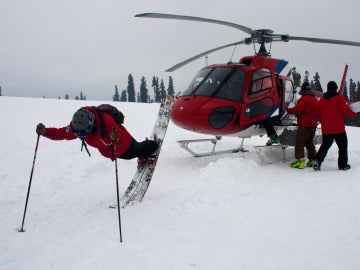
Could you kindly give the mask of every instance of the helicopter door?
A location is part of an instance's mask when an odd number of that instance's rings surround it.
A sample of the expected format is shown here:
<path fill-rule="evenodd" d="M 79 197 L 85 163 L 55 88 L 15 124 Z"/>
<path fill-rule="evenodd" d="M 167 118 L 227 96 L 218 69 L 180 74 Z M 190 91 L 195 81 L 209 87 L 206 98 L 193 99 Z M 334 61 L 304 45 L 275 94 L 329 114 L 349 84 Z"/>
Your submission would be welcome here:
<path fill-rule="evenodd" d="M 278 94 L 273 91 L 274 87 L 273 88 L 272 76 L 270 70 L 265 68 L 255 70 L 251 76 L 251 81 L 248 90 L 247 97 L 244 96 L 244 105 L 242 109 L 242 116 L 240 120 L 240 125 L 250 125 L 256 122 L 264 119 L 270 115 L 275 114 L 274 109 L 278 101 Z"/>
<path fill-rule="evenodd" d="M 281 95 L 282 100 L 281 105 L 281 111 L 280 124 L 284 126 L 292 124 L 295 120 L 297 116 L 293 115 L 287 113 L 287 107 L 288 109 L 290 105 L 291 106 L 296 102 L 295 95 L 294 87 L 292 81 L 285 79 L 281 82 L 283 86 L 283 99 Z"/>

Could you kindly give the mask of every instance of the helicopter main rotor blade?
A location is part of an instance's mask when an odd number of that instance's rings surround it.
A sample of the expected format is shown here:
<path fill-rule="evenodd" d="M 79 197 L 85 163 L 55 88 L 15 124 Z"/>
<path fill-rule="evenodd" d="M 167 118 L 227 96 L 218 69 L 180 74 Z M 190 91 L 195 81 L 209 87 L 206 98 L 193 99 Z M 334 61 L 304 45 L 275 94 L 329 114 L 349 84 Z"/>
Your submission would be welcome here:
<path fill-rule="evenodd" d="M 202 57 L 214 52 L 225 48 L 242 44 L 246 41 L 244 40 L 225 45 L 215 48 L 209 50 L 196 55 L 181 62 L 167 69 L 166 72 L 171 72 L 176 70 L 187 64 L 196 60 Z"/>
<path fill-rule="evenodd" d="M 311 42 L 318 43 L 335 44 L 340 45 L 355 46 L 360 47 L 360 42 L 349 41 L 332 39 L 314 38 L 308 37 L 304 37 L 288 36 L 288 40 L 308 41 Z"/>
<path fill-rule="evenodd" d="M 252 29 L 238 24 L 223 21 L 211 19 L 182 15 L 178 15 L 159 13 L 141 13 L 143 14 L 138 14 L 134 16 L 137 17 L 154 18 L 167 19 L 184 20 L 191 21 L 195 21 L 211 23 L 218 24 L 226 26 L 235 28 L 244 32 L 251 35 L 253 31 Z"/>

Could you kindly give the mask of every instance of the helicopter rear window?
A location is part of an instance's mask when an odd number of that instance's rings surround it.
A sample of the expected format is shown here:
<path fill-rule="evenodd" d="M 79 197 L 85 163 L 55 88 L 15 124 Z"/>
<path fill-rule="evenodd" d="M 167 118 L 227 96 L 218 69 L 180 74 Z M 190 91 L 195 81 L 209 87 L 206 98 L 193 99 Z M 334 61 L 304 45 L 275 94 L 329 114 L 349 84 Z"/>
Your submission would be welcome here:
<path fill-rule="evenodd" d="M 207 69 L 199 71 L 191 83 L 189 87 L 182 95 L 190 95 L 194 93 L 199 96 L 208 96 L 230 100 L 237 102 L 241 100 L 242 93 L 244 81 L 244 72 L 241 70 L 230 68 L 216 68 L 212 69 Z"/>

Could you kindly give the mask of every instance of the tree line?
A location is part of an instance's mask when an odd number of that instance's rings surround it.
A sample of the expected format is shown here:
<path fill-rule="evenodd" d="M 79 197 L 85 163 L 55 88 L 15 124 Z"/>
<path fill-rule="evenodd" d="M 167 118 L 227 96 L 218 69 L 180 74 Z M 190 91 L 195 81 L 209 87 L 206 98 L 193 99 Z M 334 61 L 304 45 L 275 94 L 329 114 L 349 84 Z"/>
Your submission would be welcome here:
<path fill-rule="evenodd" d="M 155 102 L 159 103 L 163 102 L 167 95 L 175 96 L 175 91 L 173 79 L 170 75 L 166 87 L 163 79 L 159 79 L 159 77 L 153 76 L 151 86 L 154 95 L 149 95 L 150 91 L 146 80 L 144 76 L 141 78 L 139 90 L 136 92 L 134 80 L 132 74 L 128 74 L 128 84 L 126 88 L 120 91 L 117 85 L 115 85 L 115 92 L 112 98 L 113 101 L 132 102 L 150 103 Z M 317 71 L 311 79 L 310 73 L 306 70 L 303 77 L 296 71 L 295 66 L 291 71 L 295 87 L 300 87 L 302 83 L 307 82 L 312 86 L 312 89 L 322 92 L 324 92 L 320 82 L 320 76 Z M 350 78 L 349 83 L 346 81 L 343 95 L 344 95 L 347 101 L 360 101 L 360 81 L 356 81 Z M 87 100 L 86 96 L 82 90 L 79 94 L 75 96 L 74 100 Z M 69 94 L 65 94 L 65 99 L 70 99 Z M 1 85 L 0 87 L 0 96 L 3 96 Z"/>
<path fill-rule="evenodd" d="M 128 74 L 128 83 L 126 88 L 120 91 L 117 85 L 115 85 L 115 92 L 112 98 L 113 101 L 132 102 L 150 103 L 155 102 L 160 103 L 164 101 L 167 95 L 175 96 L 173 77 L 169 76 L 167 87 L 165 85 L 164 80 L 154 76 L 153 77 L 151 86 L 153 90 L 153 94 L 152 97 L 149 93 L 149 90 L 146 79 L 143 75 L 140 82 L 140 87 L 138 91 L 136 91 L 135 84 L 132 74 Z M 80 94 L 75 96 L 74 100 L 86 100 L 86 95 L 80 90 Z M 65 99 L 70 99 L 69 94 L 65 94 Z"/>
<path fill-rule="evenodd" d="M 167 95 L 175 96 L 175 94 L 173 78 L 170 75 L 167 86 L 166 88 L 164 81 L 153 75 L 151 87 L 153 91 L 152 97 L 149 93 L 149 90 L 147 82 L 144 76 L 141 79 L 138 93 L 135 89 L 135 85 L 134 80 L 132 74 L 128 74 L 128 82 L 127 87 L 119 92 L 119 89 L 117 85 L 115 85 L 115 92 L 112 98 L 113 101 L 131 102 L 150 103 L 154 102 L 159 103 L 163 102 Z"/>
<path fill-rule="evenodd" d="M 295 87 L 300 87 L 302 83 L 307 82 L 311 85 L 312 89 L 317 91 L 324 92 L 327 90 L 323 91 L 320 80 L 320 76 L 318 72 L 317 71 L 311 80 L 310 75 L 308 71 L 305 71 L 303 80 L 301 80 L 301 75 L 297 72 L 295 66 L 292 70 L 292 75 Z M 360 99 L 360 83 L 359 81 L 355 82 L 356 81 L 350 78 L 349 81 L 349 85 L 346 80 L 343 94 L 347 101 L 359 101 Z"/>
<path fill-rule="evenodd" d="M 141 78 L 139 90 L 137 91 L 135 87 L 135 83 L 132 74 L 128 74 L 128 84 L 123 90 L 119 90 L 118 85 L 115 85 L 114 95 L 112 97 L 112 101 L 130 102 L 151 103 L 153 102 L 160 103 L 164 101 L 167 95 L 175 96 L 175 91 L 173 78 L 170 75 L 166 86 L 164 80 L 158 78 L 160 77 L 153 76 L 151 86 L 151 88 L 149 89 L 145 76 Z M 295 87 L 300 87 L 303 82 L 308 82 L 315 91 L 326 92 L 321 85 L 319 72 L 315 72 L 315 75 L 311 77 L 310 72 L 305 71 L 303 77 L 297 72 L 295 66 L 291 71 Z M 360 81 L 356 81 L 350 78 L 349 83 L 346 81 L 343 95 L 344 95 L 347 101 L 360 101 Z M 86 95 L 80 90 L 80 94 L 75 96 L 74 100 L 86 100 Z M 69 99 L 69 95 L 65 94 L 65 99 Z M 150 96 L 150 90 L 151 90 L 154 92 Z M 1 95 L 1 86 L 0 88 L 0 97 Z"/>

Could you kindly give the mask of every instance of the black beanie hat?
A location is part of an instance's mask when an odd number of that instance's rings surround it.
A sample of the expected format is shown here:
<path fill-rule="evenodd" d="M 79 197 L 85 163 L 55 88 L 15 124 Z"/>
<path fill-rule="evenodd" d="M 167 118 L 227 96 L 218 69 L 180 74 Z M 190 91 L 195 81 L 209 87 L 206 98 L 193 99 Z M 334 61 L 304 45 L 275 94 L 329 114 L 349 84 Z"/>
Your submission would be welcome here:
<path fill-rule="evenodd" d="M 329 81 L 327 85 L 327 91 L 330 92 L 336 92 L 338 88 L 338 84 L 337 86 L 336 82 L 332 81 Z"/>

